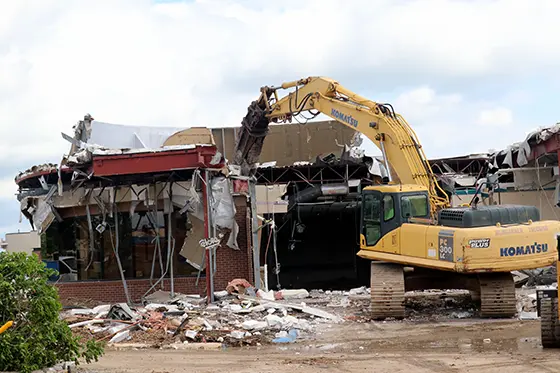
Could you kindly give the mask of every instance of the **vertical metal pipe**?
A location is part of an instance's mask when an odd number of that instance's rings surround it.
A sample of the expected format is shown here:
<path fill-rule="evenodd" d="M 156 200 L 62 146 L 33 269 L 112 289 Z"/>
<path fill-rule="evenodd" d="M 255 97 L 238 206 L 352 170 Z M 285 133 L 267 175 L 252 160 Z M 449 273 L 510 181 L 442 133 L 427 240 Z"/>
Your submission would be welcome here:
<path fill-rule="evenodd" d="M 168 247 L 168 253 L 171 257 L 170 262 L 170 296 L 173 298 L 175 294 L 174 291 L 174 255 L 171 244 L 173 238 L 172 235 L 172 229 L 171 212 L 169 212 L 168 215 L 168 241 L 167 239 Z"/>
<path fill-rule="evenodd" d="M 173 183 L 171 182 L 169 183 L 168 200 L 169 205 L 168 216 L 168 255 L 171 255 L 170 266 L 170 295 L 172 298 L 175 296 L 174 289 L 174 265 L 175 261 L 174 248 L 175 248 L 174 241 L 172 225 L 172 214 L 174 209 L 172 201 L 172 187 Z M 164 209 L 165 207 L 165 199 L 164 201 Z M 173 241 L 173 247 L 171 242 Z"/>
<path fill-rule="evenodd" d="M 226 149 L 225 134 L 224 128 L 221 129 L 222 141 L 222 154 L 225 159 L 227 159 L 226 153 Z"/>
<path fill-rule="evenodd" d="M 277 289 L 279 290 L 281 289 L 279 273 L 280 273 L 280 265 L 278 261 L 277 246 L 277 234 L 275 218 L 273 212 L 273 225 L 271 225 L 270 234 L 273 234 L 273 247 L 275 259 L 275 271 L 277 283 Z"/>
<path fill-rule="evenodd" d="M 209 170 L 205 170 L 202 176 L 203 184 L 203 200 L 205 209 L 204 218 L 205 234 L 205 238 L 210 238 L 211 234 L 210 198 L 211 192 L 210 185 Z M 211 255 L 208 249 L 205 249 L 206 261 L 206 276 L 207 298 L 207 303 L 211 303 L 214 301 L 213 292 L 213 280 Z"/>
<path fill-rule="evenodd" d="M 253 255 L 254 277 L 254 285 L 256 289 L 260 289 L 261 285 L 260 272 L 260 246 L 259 241 L 258 222 L 256 202 L 256 182 L 253 178 L 248 181 L 249 182 L 249 186 L 251 209 L 251 215 L 252 249 Z"/>
<path fill-rule="evenodd" d="M 389 182 L 393 181 L 392 174 L 391 176 L 391 171 L 389 165 L 385 148 L 384 143 L 384 137 L 382 136 L 380 143 L 382 153 L 385 166 L 387 171 Z"/>
<path fill-rule="evenodd" d="M 208 218 L 208 222 L 209 228 L 208 237 L 216 237 L 216 228 L 213 222 L 213 217 L 211 203 L 213 199 L 211 186 L 211 182 L 210 171 L 205 170 L 207 180 L 206 185 L 208 200 L 207 208 Z M 214 302 L 214 280 L 215 268 L 214 264 L 215 260 L 215 254 L 211 246 L 207 248 L 209 261 L 210 291 L 210 303 Z"/>
<path fill-rule="evenodd" d="M 89 200 L 87 205 L 86 203 L 86 211 L 88 226 L 89 236 L 88 234 L 89 244 L 89 253 L 90 259 L 89 259 L 87 267 L 85 269 L 86 275 L 93 261 L 94 249 L 94 233 L 92 223 L 91 214 L 89 204 Z"/>
<path fill-rule="evenodd" d="M 210 268 L 209 266 L 209 272 L 210 282 L 209 280 L 210 286 L 210 303 L 214 303 L 214 271 L 213 264 L 214 258 L 213 260 L 214 253 L 211 246 L 205 249 L 207 250 L 208 255 Z"/>
<path fill-rule="evenodd" d="M 117 206 L 115 202 L 113 202 L 115 229 L 116 243 L 113 247 L 117 263 L 121 277 L 126 298 L 129 305 L 132 304 L 129 294 L 127 285 L 119 254 L 119 246 L 120 242 L 119 237 L 119 232 L 118 211 Z M 116 196 L 116 193 L 113 194 Z"/>

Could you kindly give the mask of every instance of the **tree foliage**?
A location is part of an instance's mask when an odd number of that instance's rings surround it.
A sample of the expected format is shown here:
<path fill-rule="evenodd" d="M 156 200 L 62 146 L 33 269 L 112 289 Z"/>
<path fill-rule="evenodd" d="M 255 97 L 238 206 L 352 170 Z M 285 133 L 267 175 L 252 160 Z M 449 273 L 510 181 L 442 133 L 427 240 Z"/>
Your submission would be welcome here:
<path fill-rule="evenodd" d="M 0 326 L 9 320 L 13 320 L 13 326 L 0 335 L 0 371 L 19 371 L 24 373 L 52 366 L 63 361 L 72 361 L 78 364 L 78 359 L 83 358 L 88 363 L 98 359 L 103 353 L 102 346 L 93 340 L 81 345 L 78 338 L 74 337 L 68 325 L 58 317 L 62 307 L 58 295 L 57 289 L 48 283 L 48 278 L 57 272 L 48 268 L 33 255 L 28 255 L 24 253 L 0 253 Z"/>

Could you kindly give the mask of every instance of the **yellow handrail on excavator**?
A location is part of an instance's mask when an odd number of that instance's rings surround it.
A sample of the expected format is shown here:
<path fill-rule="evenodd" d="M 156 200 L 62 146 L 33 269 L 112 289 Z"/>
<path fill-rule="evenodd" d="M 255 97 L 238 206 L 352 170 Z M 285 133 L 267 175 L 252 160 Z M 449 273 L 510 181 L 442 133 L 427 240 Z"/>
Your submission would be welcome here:
<path fill-rule="evenodd" d="M 363 134 L 373 142 L 382 151 L 385 165 L 390 176 L 390 184 L 412 184 L 421 185 L 427 188 L 429 193 L 432 218 L 437 218 L 437 210 L 450 206 L 449 198 L 439 185 L 415 133 L 403 117 L 394 111 L 391 105 L 374 102 L 363 97 L 345 88 L 335 81 L 325 77 L 311 77 L 301 80 L 285 83 L 278 87 L 261 87 L 261 95 L 258 102 L 267 108 L 267 116 L 271 122 L 291 122 L 292 118 L 302 112 L 315 110 L 326 115 L 347 126 Z M 279 100 L 277 90 L 295 88 L 295 90 Z"/>

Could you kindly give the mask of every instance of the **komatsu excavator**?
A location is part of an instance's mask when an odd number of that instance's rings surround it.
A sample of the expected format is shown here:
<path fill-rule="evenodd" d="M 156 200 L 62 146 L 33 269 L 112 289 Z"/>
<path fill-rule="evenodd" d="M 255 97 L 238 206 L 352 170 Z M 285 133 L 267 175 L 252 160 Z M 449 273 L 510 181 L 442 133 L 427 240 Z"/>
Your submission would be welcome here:
<path fill-rule="evenodd" d="M 480 317 L 513 317 L 516 312 L 515 286 L 510 271 L 537 268 L 551 265 L 557 260 L 559 221 L 540 221 L 540 211 L 535 206 L 505 205 L 476 205 L 451 207 L 448 196 L 440 187 L 415 133 L 402 116 L 395 112 L 391 105 L 374 102 L 343 87 L 337 81 L 323 77 L 311 77 L 273 87 L 263 86 L 259 99 L 251 103 L 243 120 L 234 161 L 247 173 L 257 161 L 270 122 L 290 122 L 304 111 L 315 116 L 322 113 L 366 136 L 381 150 L 386 168 L 390 175 L 388 183 L 364 187 L 361 193 L 361 223 L 359 256 L 371 260 L 371 312 L 374 319 L 405 317 L 404 291 L 428 289 L 467 289 L 480 302 Z M 279 91 L 291 89 L 284 97 L 279 97 Z"/>

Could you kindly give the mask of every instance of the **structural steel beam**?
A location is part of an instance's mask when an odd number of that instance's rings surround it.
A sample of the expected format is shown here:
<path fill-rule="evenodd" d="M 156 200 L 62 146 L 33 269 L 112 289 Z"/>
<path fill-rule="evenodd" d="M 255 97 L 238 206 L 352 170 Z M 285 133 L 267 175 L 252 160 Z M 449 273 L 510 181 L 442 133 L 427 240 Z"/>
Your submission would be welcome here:
<path fill-rule="evenodd" d="M 93 160 L 93 170 L 95 176 L 105 176 L 126 175 L 147 173 L 162 172 L 184 169 L 205 168 L 219 168 L 223 167 L 223 163 L 211 165 L 210 162 L 215 155 L 217 150 L 215 146 L 206 146 L 184 150 L 162 151 L 150 153 L 136 153 L 116 155 L 94 155 Z"/>

